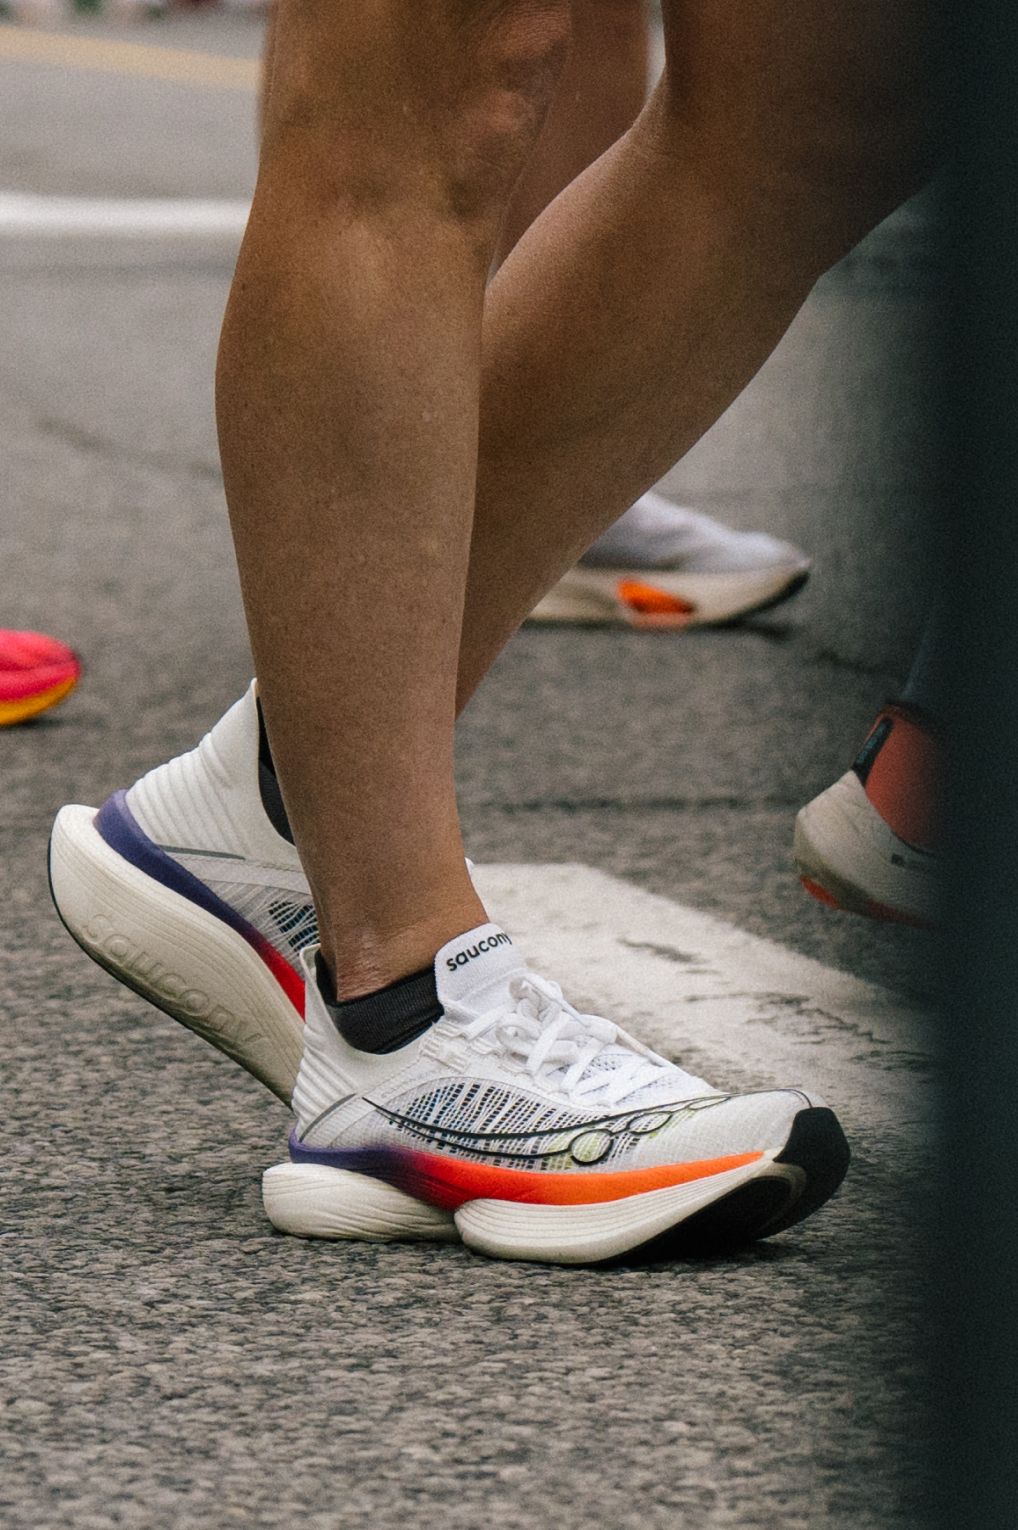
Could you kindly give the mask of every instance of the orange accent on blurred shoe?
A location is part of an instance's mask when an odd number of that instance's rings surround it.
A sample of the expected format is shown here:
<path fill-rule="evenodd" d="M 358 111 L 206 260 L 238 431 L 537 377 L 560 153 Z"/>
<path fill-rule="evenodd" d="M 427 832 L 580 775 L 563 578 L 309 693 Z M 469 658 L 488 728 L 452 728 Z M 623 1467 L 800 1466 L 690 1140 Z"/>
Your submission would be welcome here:
<path fill-rule="evenodd" d="M 529 617 L 532 622 L 620 626 L 652 631 L 676 631 L 704 625 L 724 625 L 787 600 L 806 584 L 811 563 L 800 548 L 764 533 L 735 530 L 691 508 L 677 505 L 653 491 L 646 493 L 620 517 L 538 603 Z"/>
<path fill-rule="evenodd" d="M 620 580 L 616 588 L 617 599 L 633 614 L 633 626 L 686 627 L 696 610 L 695 605 L 653 585 L 634 580 Z"/>
<path fill-rule="evenodd" d="M 801 875 L 800 880 L 806 891 L 818 901 L 830 907 L 841 910 L 842 906 L 834 895 L 827 889 L 807 875 Z"/>
<path fill-rule="evenodd" d="M 66 645 L 47 635 L 35 632 L 0 629 L 0 727 L 25 721 L 58 704 L 74 689 L 81 674 L 81 664 L 76 654 Z"/>

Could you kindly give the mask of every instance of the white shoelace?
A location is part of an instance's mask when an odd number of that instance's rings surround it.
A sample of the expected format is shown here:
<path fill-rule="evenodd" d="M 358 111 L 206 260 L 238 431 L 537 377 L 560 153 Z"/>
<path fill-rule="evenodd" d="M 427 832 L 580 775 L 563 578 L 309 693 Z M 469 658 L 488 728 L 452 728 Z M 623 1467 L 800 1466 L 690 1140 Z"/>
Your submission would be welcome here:
<path fill-rule="evenodd" d="M 667 1082 L 687 1097 L 715 1094 L 709 1085 L 651 1053 L 641 1050 L 613 1023 L 601 1017 L 580 1013 L 566 1001 L 558 985 L 533 974 L 512 979 L 509 1002 L 469 1022 L 461 1032 L 468 1041 L 491 1035 L 508 1055 L 520 1061 L 531 1078 L 549 1083 L 582 1106 L 598 1105 L 615 1106 L 641 1088 Z"/>

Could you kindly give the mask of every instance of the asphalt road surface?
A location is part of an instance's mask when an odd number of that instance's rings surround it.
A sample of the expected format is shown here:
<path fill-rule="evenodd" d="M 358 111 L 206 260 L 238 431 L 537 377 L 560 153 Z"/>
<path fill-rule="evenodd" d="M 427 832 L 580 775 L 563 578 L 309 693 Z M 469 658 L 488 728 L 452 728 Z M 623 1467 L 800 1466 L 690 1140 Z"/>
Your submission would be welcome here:
<path fill-rule="evenodd" d="M 930 506 L 937 487 L 936 211 L 931 202 L 909 206 L 825 279 L 753 386 L 667 480 L 672 493 L 735 523 L 795 538 L 815 557 L 813 580 L 795 603 L 735 630 L 663 636 L 596 630 L 524 630 L 463 721 L 459 765 L 467 843 L 530 948 L 663 1048 L 734 1086 L 809 1081 L 832 1098 L 855 1144 L 855 1167 L 840 1198 L 806 1226 L 736 1257 L 582 1272 L 487 1263 L 458 1248 L 305 1245 L 273 1235 L 259 1208 L 259 1171 L 282 1154 L 286 1112 L 229 1064 L 109 980 L 74 948 L 50 910 L 45 881 L 45 835 L 62 802 L 95 802 L 199 737 L 245 684 L 251 669 L 222 501 L 211 408 L 212 355 L 236 245 L 233 236 L 28 234 L 0 216 L 0 416 L 3 420 L 0 624 L 41 627 L 75 642 L 88 664 L 80 694 L 54 716 L 0 736 L 0 1020 L 5 1032 L 1 1338 L 0 1521 L 5 1527 L 335 1526 L 648 1530 L 672 1526 L 866 1529 L 917 1524 L 924 1427 L 922 1193 L 926 1178 L 932 1033 L 922 1009 L 934 953 L 926 936 L 834 915 L 805 898 L 790 868 L 794 811 L 845 769 L 878 704 L 904 679 L 927 596 Z M 244 198 L 253 178 L 253 76 L 259 29 L 247 19 L 211 15 L 122 32 L 104 21 L 65 28 L 69 43 L 0 27 L 0 212 L 4 193 L 99 198 Z M 193 57 L 178 63 L 80 46 L 119 38 Z"/>

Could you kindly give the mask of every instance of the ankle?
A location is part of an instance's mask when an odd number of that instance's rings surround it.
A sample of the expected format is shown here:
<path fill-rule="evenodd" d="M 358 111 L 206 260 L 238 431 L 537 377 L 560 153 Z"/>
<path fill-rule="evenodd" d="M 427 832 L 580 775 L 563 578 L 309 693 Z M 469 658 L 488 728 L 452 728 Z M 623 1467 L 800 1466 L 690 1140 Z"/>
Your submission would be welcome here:
<path fill-rule="evenodd" d="M 429 910 L 427 915 L 411 922 L 390 922 L 359 926 L 355 929 L 323 929 L 321 940 L 321 958 L 338 1000 L 345 1001 L 368 995 L 430 967 L 438 950 L 450 940 L 486 921 L 488 917 L 478 897 L 471 888 L 470 894 Z"/>

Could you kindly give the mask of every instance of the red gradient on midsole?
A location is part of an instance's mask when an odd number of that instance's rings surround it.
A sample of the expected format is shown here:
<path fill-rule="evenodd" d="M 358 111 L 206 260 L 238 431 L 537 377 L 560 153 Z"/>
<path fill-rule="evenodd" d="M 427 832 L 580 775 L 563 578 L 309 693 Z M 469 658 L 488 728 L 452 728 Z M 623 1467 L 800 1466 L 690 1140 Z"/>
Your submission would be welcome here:
<path fill-rule="evenodd" d="M 270 970 L 294 1007 L 303 1019 L 305 1011 L 305 986 L 303 981 L 286 960 L 265 937 L 253 929 L 246 937 L 260 958 Z"/>
<path fill-rule="evenodd" d="M 271 973 L 298 1013 L 304 1015 L 304 985 L 297 973 L 267 938 L 210 888 L 148 836 L 136 820 L 127 801 L 127 792 L 122 790 L 110 796 L 94 817 L 94 828 L 112 851 L 144 874 L 233 930 L 244 939 Z"/>
<path fill-rule="evenodd" d="M 492 1199 L 536 1204 L 573 1205 L 607 1202 L 699 1180 L 752 1164 L 764 1158 L 761 1152 L 733 1155 L 700 1161 L 613 1172 L 564 1172 L 524 1170 L 491 1166 L 412 1150 L 399 1155 L 403 1161 L 396 1180 L 391 1169 L 385 1176 L 407 1192 L 442 1209 L 453 1210 L 471 1200 Z"/>

